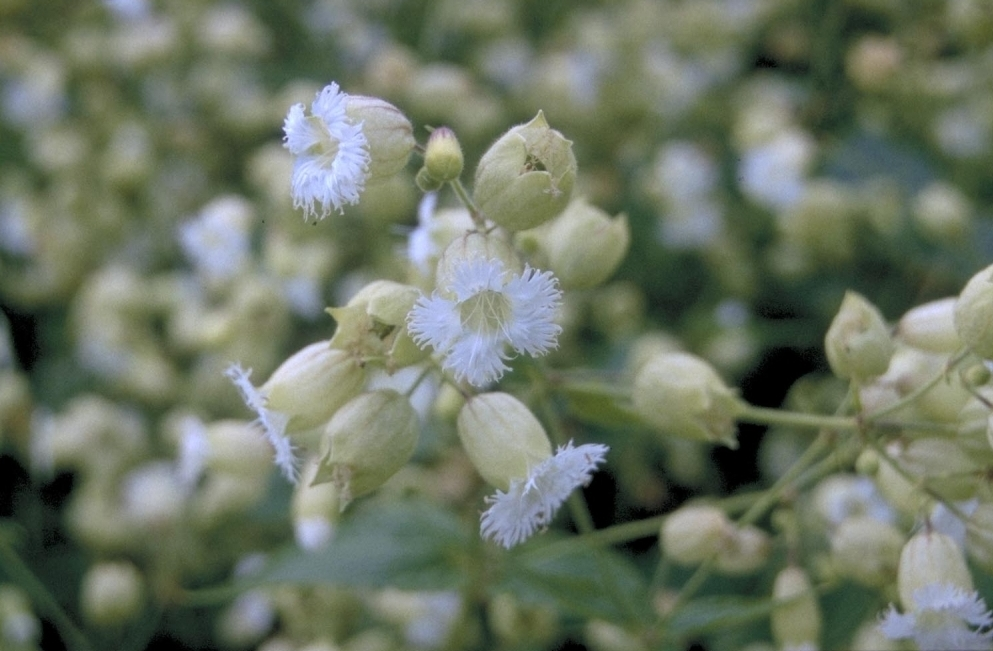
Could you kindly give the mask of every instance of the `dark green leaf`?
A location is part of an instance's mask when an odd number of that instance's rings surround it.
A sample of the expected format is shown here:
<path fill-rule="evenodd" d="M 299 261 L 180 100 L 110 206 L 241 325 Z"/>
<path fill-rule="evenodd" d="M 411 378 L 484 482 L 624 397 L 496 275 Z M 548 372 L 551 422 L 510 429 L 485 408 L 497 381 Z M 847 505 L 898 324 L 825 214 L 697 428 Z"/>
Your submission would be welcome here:
<path fill-rule="evenodd" d="M 468 534 L 460 521 L 440 507 L 419 500 L 405 500 L 394 503 L 373 502 L 346 514 L 333 540 L 326 549 L 313 553 L 296 550 L 274 561 L 263 576 L 262 583 L 325 584 L 427 590 L 456 588 L 465 581 L 465 551 L 469 544 Z"/>

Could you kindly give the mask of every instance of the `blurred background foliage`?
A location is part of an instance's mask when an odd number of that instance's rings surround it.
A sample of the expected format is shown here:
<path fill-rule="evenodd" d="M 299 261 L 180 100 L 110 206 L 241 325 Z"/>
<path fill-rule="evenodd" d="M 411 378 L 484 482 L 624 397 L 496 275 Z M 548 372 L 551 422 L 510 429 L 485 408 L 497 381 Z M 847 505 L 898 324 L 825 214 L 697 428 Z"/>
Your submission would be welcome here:
<path fill-rule="evenodd" d="M 391 496 L 357 508 L 354 526 L 372 535 L 317 562 L 287 546 L 289 489 L 274 478 L 237 508 L 161 544 L 185 558 L 172 558 L 150 540 L 106 540 L 96 529 L 113 526 L 116 513 L 88 511 L 88 495 L 109 492 L 137 463 L 174 454 L 178 413 L 209 420 L 246 416 L 221 371 L 234 358 L 263 378 L 292 351 L 332 332 L 322 307 L 339 304 L 369 278 L 404 276 L 403 237 L 417 223 L 414 172 L 369 191 L 361 205 L 316 225 L 304 224 L 289 198 L 289 158 L 279 142 L 286 109 L 334 79 L 349 93 L 382 96 L 406 112 L 416 127 L 450 125 L 473 162 L 502 131 L 542 111 L 573 142 L 581 170 L 577 191 L 610 212 L 628 214 L 633 234 L 631 252 L 611 284 L 568 299 L 566 335 L 553 363 L 617 369 L 646 333 L 702 354 L 754 404 L 778 406 L 795 385 L 793 398 L 821 408 L 839 387 L 798 377 L 825 372 L 822 338 L 846 288 L 868 295 L 889 319 L 924 301 L 955 294 L 993 252 L 993 11 L 984 0 L 308 0 L 109 0 L 103 2 L 0 0 L 0 303 L 12 344 L 0 361 L 4 377 L 0 397 L 0 529 L 70 614 L 78 615 L 80 577 L 99 559 L 123 555 L 140 567 L 153 587 L 146 614 L 128 629 L 93 633 L 114 648 L 248 648 L 260 639 L 224 631 L 224 601 L 202 608 L 180 590 L 223 582 L 237 559 L 250 552 L 282 549 L 291 557 L 272 571 L 274 579 L 328 572 L 316 596 L 286 590 L 271 597 L 285 630 L 314 632 L 323 626 L 286 613 L 337 611 L 329 639 L 353 642 L 373 621 L 398 626 L 387 597 L 356 597 L 339 587 L 443 589 L 474 575 L 460 548 L 479 545 L 464 529 L 475 518 L 475 481 L 444 452 L 445 429 L 423 436 L 418 462 L 395 491 L 430 495 L 437 506 L 391 512 L 396 531 L 377 540 Z M 726 494 L 764 480 L 757 427 L 744 427 L 737 452 L 657 444 L 595 408 L 577 421 L 613 447 L 608 469 L 588 491 L 598 526 L 664 512 L 693 494 Z M 462 625 L 465 648 L 579 648 L 597 636 L 577 624 L 602 606 L 565 603 L 568 595 L 593 596 L 579 569 L 543 575 L 542 542 L 515 557 L 491 562 L 531 564 L 529 571 L 494 577 Z M 237 281 L 215 279 L 181 241 L 180 228 L 220 197 L 233 197 L 246 222 L 249 252 Z M 494 622 L 492 595 L 536 592 L 558 621 L 546 638 L 511 641 Z M 108 459 L 42 458 L 38 431 L 105 429 L 107 446 L 138 442 Z M 652 573 L 654 542 L 620 548 L 628 572 Z M 453 534 L 419 553 L 406 539 L 427 521 Z M 764 633 L 760 625 L 711 638 L 712 649 L 734 648 Z M 622 622 L 650 602 L 645 583 L 633 614 L 607 598 L 599 617 Z M 42 610 L 41 648 L 62 648 L 50 612 Z M 829 598 L 825 611 L 842 620 L 861 600 Z M 732 582 L 731 593 L 754 595 L 769 576 Z M 703 622 L 746 607 L 736 601 L 707 610 Z M 424 483 L 448 472 L 453 486 L 424 489 Z M 405 563 L 416 577 L 427 566 L 430 576 L 404 584 Z M 362 555 L 371 548 L 385 554 L 380 565 Z M 0 562 L 0 574 L 17 581 L 14 567 Z M 336 563 L 361 577 L 337 575 Z"/>

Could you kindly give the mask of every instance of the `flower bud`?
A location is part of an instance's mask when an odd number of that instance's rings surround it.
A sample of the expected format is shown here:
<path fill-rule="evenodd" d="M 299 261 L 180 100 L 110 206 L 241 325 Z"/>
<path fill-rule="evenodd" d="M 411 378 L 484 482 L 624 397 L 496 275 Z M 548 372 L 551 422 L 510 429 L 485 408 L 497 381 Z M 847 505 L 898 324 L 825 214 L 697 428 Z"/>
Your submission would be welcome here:
<path fill-rule="evenodd" d="M 331 348 L 345 350 L 360 358 L 386 358 L 388 367 L 407 366 L 423 359 L 427 354 L 412 341 L 406 327 L 406 317 L 421 293 L 415 287 L 386 280 L 377 280 L 367 285 L 352 297 L 344 307 L 328 308 L 327 312 L 337 321 L 337 328 L 330 342 Z"/>
<path fill-rule="evenodd" d="M 266 473 L 272 465 L 272 451 L 264 438 L 259 436 L 254 426 L 244 421 L 224 420 L 210 423 L 205 430 L 209 449 L 206 460 L 206 465 L 209 470 L 245 476 L 253 476 Z"/>
<path fill-rule="evenodd" d="M 12 584 L 6 583 L 0 583 L 0 640 L 13 646 L 13 649 L 36 649 L 41 637 L 42 631 L 40 621 L 31 609 L 31 602 L 26 594 L 19 588 Z"/>
<path fill-rule="evenodd" d="M 928 239 L 937 243 L 952 244 L 961 243 L 970 231 L 972 207 L 964 193 L 953 185 L 941 182 L 934 182 L 922 189 L 913 200 L 912 213 L 915 224 Z"/>
<path fill-rule="evenodd" d="M 913 308 L 904 314 L 897 325 L 896 334 L 902 341 L 915 348 L 930 352 L 942 354 L 951 354 L 961 347 L 962 342 L 955 327 L 954 311 L 956 302 L 955 296 L 930 302 Z"/>
<path fill-rule="evenodd" d="M 927 486 L 935 490 L 942 498 L 952 501 L 964 501 L 973 497 L 978 489 L 982 478 L 980 465 L 962 449 L 957 440 L 937 437 L 928 437 L 912 440 L 905 449 L 901 457 L 902 466 L 911 476 L 923 478 Z"/>
<path fill-rule="evenodd" d="M 284 415 L 288 418 L 287 431 L 303 431 L 325 424 L 339 407 L 359 393 L 365 381 L 365 374 L 357 359 L 344 351 L 332 349 L 327 341 L 321 341 L 306 346 L 282 363 L 259 390 L 266 400 L 265 406 L 270 410 Z"/>
<path fill-rule="evenodd" d="M 723 511 L 717 507 L 704 505 L 698 506 L 690 505 L 681 507 L 667 516 L 660 529 L 660 543 L 663 555 L 677 563 L 687 565 L 699 564 L 715 556 L 725 549 L 726 542 L 733 533 L 734 526 Z"/>
<path fill-rule="evenodd" d="M 127 561 L 98 563 L 89 568 L 82 580 L 81 595 L 81 608 L 88 621 L 97 626 L 106 627 L 119 626 L 133 619 L 142 611 L 144 598 L 144 582 L 142 576 L 134 565 Z"/>
<path fill-rule="evenodd" d="M 955 304 L 954 317 L 955 327 L 962 341 L 977 355 L 985 359 L 993 359 L 993 264 L 975 275 L 966 283 Z"/>
<path fill-rule="evenodd" d="M 424 169 L 429 177 L 441 183 L 457 180 L 463 171 L 464 159 L 460 144 L 454 132 L 449 127 L 441 127 L 433 130 L 427 142 L 424 157 Z"/>
<path fill-rule="evenodd" d="M 307 464 L 302 473 L 301 481 L 295 486 L 291 506 L 295 537 L 298 547 L 305 551 L 310 552 L 322 549 L 333 539 L 336 526 L 340 518 L 343 505 L 341 501 L 341 490 L 332 482 L 313 484 L 321 465 L 314 460 Z"/>
<path fill-rule="evenodd" d="M 825 349 L 832 371 L 840 378 L 862 381 L 878 376 L 886 372 L 894 351 L 894 346 L 887 327 L 878 309 L 859 294 L 848 290 L 826 334 Z"/>
<path fill-rule="evenodd" d="M 354 498 L 370 492 L 385 483 L 409 460 L 417 443 L 419 422 L 415 411 L 406 397 L 392 390 L 380 390 L 361 394 L 351 400 L 338 410 L 327 425 L 322 442 L 320 467 L 312 484 L 332 481 L 341 492 L 342 509 Z"/>
<path fill-rule="evenodd" d="M 754 572 L 761 568 L 767 561 L 771 550 L 771 544 L 768 534 L 755 526 L 735 527 L 726 540 L 722 551 L 715 559 L 715 570 L 722 573 L 732 575 L 740 575 Z"/>
<path fill-rule="evenodd" d="M 354 125 L 362 122 L 362 131 L 368 142 L 370 162 L 367 179 L 373 181 L 394 175 L 406 166 L 408 159 L 416 144 L 411 123 L 399 109 L 382 99 L 364 96 L 348 95 L 345 112 Z"/>
<path fill-rule="evenodd" d="M 719 442 L 731 448 L 737 447 L 735 419 L 740 403 L 734 391 L 725 385 L 714 369 L 700 358 L 681 352 L 660 353 L 644 364 L 635 378 L 632 394 L 635 410 L 647 422 L 666 434 L 710 442 Z"/>
<path fill-rule="evenodd" d="M 418 189 L 425 193 L 437 192 L 444 184 L 444 182 L 434 177 L 430 173 L 424 166 L 415 174 L 415 183 Z"/>
<path fill-rule="evenodd" d="M 895 442 L 887 446 L 887 453 L 894 461 L 880 459 L 878 468 L 873 477 L 874 482 L 882 495 L 894 508 L 906 515 L 917 516 L 921 513 L 928 511 L 931 499 L 925 491 L 916 483 L 910 481 L 894 467 L 894 463 L 903 463 L 902 458 L 906 448 L 901 444 Z"/>
<path fill-rule="evenodd" d="M 493 486 L 504 491 L 508 490 L 511 481 L 528 476 L 529 470 L 552 455 L 551 445 L 541 424 L 524 404 L 509 394 L 492 392 L 479 395 L 469 399 L 460 411 L 457 420 L 457 430 L 465 451 L 482 477 Z"/>
<path fill-rule="evenodd" d="M 925 586 L 939 584 L 950 584 L 968 593 L 974 590 L 973 582 L 962 551 L 951 537 L 936 531 L 925 529 L 913 536 L 904 546 L 900 556 L 897 585 L 901 603 L 907 611 L 918 609 L 913 594 Z"/>
<path fill-rule="evenodd" d="M 844 519 L 830 536 L 831 556 L 835 571 L 842 576 L 868 586 L 881 587 L 892 583 L 898 564 L 901 549 L 904 543 L 904 535 L 892 525 L 865 515 L 857 515 Z"/>
<path fill-rule="evenodd" d="M 515 126 L 498 139 L 481 157 L 475 176 L 474 199 L 478 207 L 488 219 L 511 231 L 523 230 L 535 227 L 547 221 L 562 211 L 568 203 L 576 175 L 577 166 L 571 142 L 549 126 L 541 111 L 527 124 Z"/>
<path fill-rule="evenodd" d="M 550 223 L 548 229 L 540 235 L 540 242 L 548 257 L 548 266 L 558 277 L 564 289 L 585 289 L 600 285 L 614 273 L 627 252 L 630 241 L 630 233 L 626 215 L 621 214 L 612 220 L 604 211 L 587 203 L 585 199 L 578 198 L 570 202 L 562 214 Z"/>
<path fill-rule="evenodd" d="M 773 584 L 773 598 L 777 603 L 770 616 L 773 639 L 779 648 L 817 648 L 821 630 L 821 613 L 817 597 L 805 571 L 795 566 L 788 566 L 779 572 Z"/>

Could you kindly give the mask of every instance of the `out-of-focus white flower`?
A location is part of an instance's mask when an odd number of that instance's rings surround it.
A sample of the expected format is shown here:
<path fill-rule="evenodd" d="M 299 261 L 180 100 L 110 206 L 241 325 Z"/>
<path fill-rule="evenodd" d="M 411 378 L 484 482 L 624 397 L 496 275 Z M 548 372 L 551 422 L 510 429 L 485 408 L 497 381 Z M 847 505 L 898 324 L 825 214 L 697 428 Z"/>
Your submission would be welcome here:
<path fill-rule="evenodd" d="M 186 256 L 199 272 L 211 280 L 221 280 L 233 277 L 246 267 L 250 258 L 252 210 L 251 205 L 243 198 L 236 196 L 223 196 L 207 204 L 196 217 L 180 225 L 178 235 L 179 242 Z"/>
<path fill-rule="evenodd" d="M 409 234 L 407 248 L 407 257 L 419 272 L 427 276 L 432 271 L 430 262 L 432 258 L 436 258 L 441 252 L 440 247 L 433 239 L 431 226 L 434 212 L 437 205 L 437 192 L 426 192 L 420 202 L 417 210 L 418 226 Z"/>
<path fill-rule="evenodd" d="M 796 129 L 791 129 L 779 133 L 766 143 L 749 148 L 743 154 L 738 170 L 742 189 L 751 199 L 773 210 L 782 210 L 796 203 L 803 195 L 806 185 L 806 174 L 815 152 L 815 145 L 806 133 Z"/>
<path fill-rule="evenodd" d="M 481 535 L 509 548 L 524 541 L 537 530 L 548 525 L 560 506 L 575 488 L 588 484 L 594 471 L 604 460 L 609 448 L 601 444 L 586 444 L 575 447 L 570 442 L 531 469 L 527 477 L 512 481 L 507 492 L 499 490 L 486 500 L 491 506 L 481 517 Z"/>
<path fill-rule="evenodd" d="M 342 212 L 344 204 L 357 204 L 365 185 L 371 160 L 368 141 L 360 123 L 354 125 L 346 114 L 347 93 L 340 93 L 337 83 L 331 83 L 319 92 L 311 106 L 311 115 L 305 115 L 303 104 L 292 105 L 284 122 L 285 146 L 295 157 L 291 183 L 294 207 L 304 209 L 305 219 L 312 215 L 319 220 L 325 218 L 332 209 Z"/>
<path fill-rule="evenodd" d="M 193 489 L 205 470 L 211 451 L 211 447 L 207 435 L 206 425 L 198 418 L 194 416 L 185 416 L 180 423 L 180 435 L 179 448 L 176 463 L 176 474 L 181 485 L 189 492 Z"/>
<path fill-rule="evenodd" d="M 443 288 L 455 298 L 448 298 L 436 292 L 430 296 L 422 296 L 408 315 L 408 329 L 414 341 L 422 348 L 429 345 L 444 356 L 443 368 L 453 371 L 458 382 L 465 380 L 474 386 L 481 387 L 499 379 L 507 369 L 507 345 L 518 352 L 536 356 L 544 354 L 557 345 L 557 337 L 562 328 L 553 322 L 562 297 L 552 272 L 540 272 L 527 266 L 521 275 L 505 272 L 503 263 L 498 260 L 468 259 L 455 266 L 450 287 Z"/>
<path fill-rule="evenodd" d="M 993 645 L 993 616 L 977 591 L 970 592 L 951 584 L 928 584 L 913 593 L 914 608 L 901 615 L 892 604 L 879 623 L 880 631 L 890 639 L 912 639 L 922 651 L 974 651 L 978 649 L 990 649 Z"/>

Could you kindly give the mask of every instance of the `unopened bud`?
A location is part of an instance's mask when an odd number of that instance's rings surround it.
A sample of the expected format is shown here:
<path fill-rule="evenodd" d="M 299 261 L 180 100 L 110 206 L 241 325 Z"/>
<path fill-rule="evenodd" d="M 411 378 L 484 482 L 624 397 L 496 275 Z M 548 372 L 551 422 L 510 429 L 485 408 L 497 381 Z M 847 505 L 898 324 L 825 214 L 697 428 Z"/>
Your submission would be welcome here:
<path fill-rule="evenodd" d="M 993 359 L 993 264 L 973 276 L 967 283 L 961 292 L 956 302 L 954 314 L 955 327 L 962 341 L 977 355 L 985 359 Z"/>
<path fill-rule="evenodd" d="M 541 424 L 524 404 L 509 394 L 492 392 L 476 396 L 468 400 L 459 412 L 457 427 L 460 439 L 468 456 L 482 477 L 493 486 L 504 491 L 508 490 L 511 481 L 527 477 L 529 470 L 552 455 L 551 445 Z"/>
<path fill-rule="evenodd" d="M 686 353 L 672 352 L 656 355 L 642 366 L 635 379 L 632 396 L 636 411 L 646 422 L 667 434 L 698 440 L 721 443 L 732 448 L 737 447 L 735 418 L 740 409 L 740 402 L 734 391 L 727 386 L 712 367 L 702 359 Z"/>
<path fill-rule="evenodd" d="M 630 241 L 630 232 L 626 216 L 622 214 L 612 219 L 603 211 L 580 198 L 569 203 L 564 212 L 548 225 L 548 229 L 540 237 L 541 246 L 547 254 L 549 267 L 559 279 L 564 289 L 585 289 L 600 285 L 614 273 L 627 252 Z"/>
<path fill-rule="evenodd" d="M 325 424 L 340 406 L 359 393 L 365 381 L 364 370 L 353 356 L 343 351 L 332 349 L 327 341 L 320 341 L 305 347 L 283 362 L 259 390 L 266 400 L 266 409 L 288 416 L 287 431 L 307 430 Z"/>
<path fill-rule="evenodd" d="M 90 568 L 82 579 L 81 596 L 81 608 L 88 621 L 95 625 L 103 627 L 119 626 L 135 618 L 143 610 L 144 590 L 144 581 L 137 568 L 128 561 L 98 563 Z"/>
<path fill-rule="evenodd" d="M 354 125 L 362 122 L 362 132 L 368 141 L 370 161 L 368 173 L 369 180 L 376 180 L 394 175 L 406 166 L 408 159 L 416 144 L 411 123 L 399 109 L 382 99 L 364 96 L 348 95 L 346 103 L 346 113 Z"/>
<path fill-rule="evenodd" d="M 881 587 L 892 583 L 896 573 L 901 549 L 904 543 L 904 535 L 892 525 L 864 515 L 858 515 L 844 519 L 830 537 L 831 557 L 835 570 L 839 575 L 868 586 Z"/>
<path fill-rule="evenodd" d="M 320 469 L 312 483 L 333 482 L 341 492 L 342 509 L 354 498 L 370 492 L 385 483 L 410 459 L 417 442 L 419 421 L 416 412 L 406 397 L 392 390 L 380 390 L 361 394 L 347 403 L 337 411 L 328 424 L 322 441 Z"/>
<path fill-rule="evenodd" d="M 340 489 L 332 482 L 313 484 L 320 465 L 313 459 L 303 470 L 300 482 L 295 486 L 292 501 L 292 513 L 295 538 L 298 546 L 304 551 L 311 552 L 322 549 L 333 540 L 336 526 L 341 517 L 342 506 Z"/>
<path fill-rule="evenodd" d="M 773 637 L 779 648 L 818 648 L 822 622 L 820 609 L 816 594 L 805 571 L 795 566 L 787 566 L 777 575 L 773 587 L 773 598 L 777 603 L 771 614 L 771 625 Z"/>
<path fill-rule="evenodd" d="M 474 198 L 477 205 L 487 218 L 511 231 L 523 230 L 535 227 L 547 221 L 562 211 L 568 203 L 576 175 L 577 166 L 571 142 L 549 126 L 541 111 L 529 123 L 513 127 L 497 140 L 481 158 L 475 175 Z"/>
<path fill-rule="evenodd" d="M 910 346 L 929 352 L 944 354 L 951 354 L 961 347 L 962 342 L 955 327 L 954 311 L 957 298 L 949 297 L 920 305 L 906 312 L 897 325 L 896 332 L 898 337 Z"/>
<path fill-rule="evenodd" d="M 913 536 L 904 546 L 900 556 L 897 585 L 901 603 L 906 610 L 917 610 L 917 604 L 913 595 L 921 588 L 931 585 L 949 584 L 969 593 L 974 590 L 973 582 L 962 551 L 951 537 L 933 530 L 925 529 Z"/>
<path fill-rule="evenodd" d="M 825 351 L 832 370 L 840 378 L 862 381 L 878 376 L 886 372 L 894 351 L 894 345 L 888 329 L 878 309 L 859 294 L 848 291 L 826 334 L 825 341 Z"/>
<path fill-rule="evenodd" d="M 443 183 L 453 181 L 459 178 L 463 169 L 464 159 L 460 144 L 454 132 L 449 127 L 441 127 L 432 131 L 427 143 L 424 156 L 424 167 L 429 177 Z"/>
<path fill-rule="evenodd" d="M 699 506 L 689 505 L 678 509 L 667 516 L 660 529 L 660 543 L 663 555 L 680 564 L 691 565 L 701 563 L 717 555 L 725 548 L 727 540 L 732 534 L 734 526 L 721 509 L 711 506 Z"/>
<path fill-rule="evenodd" d="M 715 559 L 715 570 L 722 573 L 732 575 L 740 575 L 752 573 L 764 566 L 768 559 L 771 549 L 770 537 L 762 530 L 753 526 L 744 527 L 735 527 L 725 542 L 723 550 Z"/>
<path fill-rule="evenodd" d="M 955 502 L 968 500 L 974 497 L 982 479 L 981 468 L 974 458 L 967 454 L 955 439 L 936 437 L 928 437 L 912 440 L 902 454 L 901 461 L 904 469 L 913 476 L 923 478 L 927 486 L 932 489 L 944 499 Z"/>

